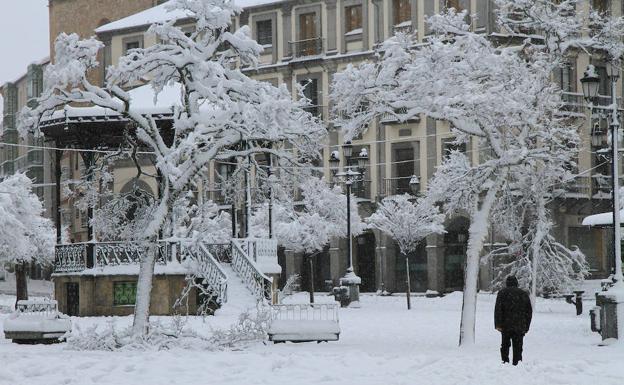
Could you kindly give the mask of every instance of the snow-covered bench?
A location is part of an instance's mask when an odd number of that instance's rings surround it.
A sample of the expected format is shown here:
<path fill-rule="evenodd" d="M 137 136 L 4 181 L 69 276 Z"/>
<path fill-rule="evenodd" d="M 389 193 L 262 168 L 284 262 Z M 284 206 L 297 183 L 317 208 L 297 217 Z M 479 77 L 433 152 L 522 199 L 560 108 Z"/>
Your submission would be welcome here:
<path fill-rule="evenodd" d="M 268 333 L 269 339 L 275 343 L 289 341 L 293 342 L 328 341 L 337 341 L 339 338 L 340 330 L 338 316 L 338 304 L 332 303 L 330 304 L 285 304 L 273 305 L 272 318 Z"/>
<path fill-rule="evenodd" d="M 57 307 L 57 301 L 53 300 L 22 300 L 18 301 L 16 310 L 4 321 L 4 332 L 5 338 L 10 339 L 16 343 L 50 343 L 59 341 L 59 337 L 63 336 L 67 332 L 71 330 L 71 322 L 68 316 L 58 312 Z"/>

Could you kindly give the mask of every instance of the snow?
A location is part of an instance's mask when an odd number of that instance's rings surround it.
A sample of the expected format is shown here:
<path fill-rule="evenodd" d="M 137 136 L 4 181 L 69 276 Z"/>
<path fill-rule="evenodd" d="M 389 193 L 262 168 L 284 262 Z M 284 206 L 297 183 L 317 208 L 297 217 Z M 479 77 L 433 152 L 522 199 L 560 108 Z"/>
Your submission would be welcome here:
<path fill-rule="evenodd" d="M 345 33 L 345 36 L 349 36 L 361 34 L 363 32 L 362 28 L 356 28 L 358 29 L 354 29 Z"/>
<path fill-rule="evenodd" d="M 613 212 L 604 212 L 606 213 L 601 213 L 588 216 L 583 219 L 582 225 L 587 226 L 598 226 L 613 225 Z M 622 217 L 624 214 L 624 210 L 620 210 L 620 216 Z"/>
<path fill-rule="evenodd" d="M 53 284 L 51 281 L 41 280 L 34 280 L 28 279 L 27 285 L 29 294 L 30 296 L 43 297 L 51 297 L 53 290 Z M 5 294 L 9 294 L 14 295 L 16 291 L 15 275 L 7 273 L 4 281 L 0 281 L 0 295 Z"/>
<path fill-rule="evenodd" d="M 217 316 L 234 317 L 243 312 L 252 310 L 256 308 L 257 302 L 255 298 L 243 283 L 240 277 L 233 269 L 230 264 L 221 263 L 221 266 L 227 277 L 227 302 L 216 312 Z"/>
<path fill-rule="evenodd" d="M 127 92 L 132 100 L 133 108 L 139 113 L 148 114 L 165 114 L 173 112 L 173 108 L 181 106 L 181 86 L 178 82 L 171 85 L 167 85 L 157 94 L 150 84 L 137 87 Z M 62 109 L 56 111 L 49 116 L 46 116 L 44 120 L 52 120 L 61 118 L 98 117 L 107 117 L 119 116 L 120 114 L 110 109 L 98 106 L 90 107 L 75 107 L 68 105 Z M 114 100 L 120 102 L 119 98 Z"/>
<path fill-rule="evenodd" d="M 123 264 L 121 265 L 110 265 L 86 269 L 79 272 L 70 272 L 62 273 L 63 276 L 71 275 L 88 276 L 98 276 L 121 275 L 139 275 L 140 264 Z M 165 264 L 156 264 L 154 270 L 154 275 L 184 275 L 189 273 L 189 267 L 176 261 L 170 261 Z"/>
<path fill-rule="evenodd" d="M 156 23 L 165 22 L 173 20 L 179 20 L 192 17 L 190 12 L 177 9 L 173 10 L 168 10 L 167 5 L 172 2 L 170 1 L 137 13 L 113 22 L 98 27 L 95 31 L 97 34 L 106 33 L 119 30 L 147 26 Z M 280 0 L 238 0 L 234 3 L 243 8 L 247 8 L 267 4 L 280 2 Z"/>
<path fill-rule="evenodd" d="M 561 300 L 539 300 L 531 330 L 525 338 L 525 360 L 517 367 L 499 364 L 500 335 L 493 329 L 492 318 L 495 296 L 481 293 L 477 313 L 477 344 L 469 350 L 457 348 L 457 332 L 461 303 L 460 292 L 442 298 L 413 298 L 413 311 L 405 311 L 403 298 L 361 295 L 362 309 L 340 309 L 341 336 L 339 341 L 325 344 L 258 344 L 236 351 L 208 351 L 181 349 L 151 352 L 131 351 L 110 352 L 70 351 L 63 344 L 24 346 L 0 340 L 0 384 L 56 385 L 61 384 L 89 385 L 94 384 L 112 384 L 116 385 L 194 383 L 208 375 L 211 383 L 249 385 L 269 383 L 273 385 L 336 383 L 366 385 L 393 384 L 445 385 L 456 384 L 494 385 L 503 382 L 507 385 L 547 384 L 584 385 L 588 383 L 619 384 L 624 373 L 621 363 L 624 358 L 624 349 L 618 346 L 598 347 L 600 335 L 590 332 L 588 315 L 574 316 L 574 307 Z M 222 327 L 234 321 L 235 315 L 211 317 L 192 317 L 188 323 L 200 332 L 207 333 L 214 327 Z M 131 317 L 72 318 L 73 322 L 84 328 L 96 324 L 104 326 L 112 320 L 121 325 L 131 323 Z M 296 297 L 297 302 L 307 297 L 305 293 Z M 319 301 L 326 298 L 318 294 Z"/>
<path fill-rule="evenodd" d="M 20 315 L 16 317 L 10 317 L 4 320 L 3 326 L 5 332 L 36 332 L 41 333 L 66 332 L 71 330 L 71 321 L 66 318 L 59 318 L 55 315 L 37 315 L 30 314 L 26 315 Z"/>

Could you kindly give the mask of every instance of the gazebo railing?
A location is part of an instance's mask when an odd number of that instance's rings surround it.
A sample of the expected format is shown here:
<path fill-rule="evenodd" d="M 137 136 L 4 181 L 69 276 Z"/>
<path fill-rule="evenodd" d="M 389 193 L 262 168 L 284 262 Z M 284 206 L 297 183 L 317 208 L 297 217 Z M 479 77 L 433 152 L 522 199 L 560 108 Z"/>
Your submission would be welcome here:
<path fill-rule="evenodd" d="M 78 272 L 86 269 L 87 263 L 87 243 L 77 243 L 75 244 L 68 244 L 58 245 L 55 250 L 55 272 L 60 272 L 64 273 L 73 272 Z"/>

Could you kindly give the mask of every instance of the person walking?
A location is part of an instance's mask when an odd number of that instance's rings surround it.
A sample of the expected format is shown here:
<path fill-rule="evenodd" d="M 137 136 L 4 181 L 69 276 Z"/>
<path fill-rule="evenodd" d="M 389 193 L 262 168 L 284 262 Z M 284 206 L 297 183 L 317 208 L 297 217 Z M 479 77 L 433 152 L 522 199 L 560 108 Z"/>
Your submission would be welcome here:
<path fill-rule="evenodd" d="M 500 290 L 497 296 L 494 313 L 495 323 L 495 328 L 501 333 L 502 339 L 500 351 L 503 363 L 509 363 L 509 350 L 513 343 L 513 365 L 517 365 L 519 361 L 522 361 L 523 341 L 524 335 L 528 332 L 532 317 L 532 306 L 528 292 L 519 288 L 517 278 L 512 275 L 507 277 L 506 282 L 506 288 Z"/>

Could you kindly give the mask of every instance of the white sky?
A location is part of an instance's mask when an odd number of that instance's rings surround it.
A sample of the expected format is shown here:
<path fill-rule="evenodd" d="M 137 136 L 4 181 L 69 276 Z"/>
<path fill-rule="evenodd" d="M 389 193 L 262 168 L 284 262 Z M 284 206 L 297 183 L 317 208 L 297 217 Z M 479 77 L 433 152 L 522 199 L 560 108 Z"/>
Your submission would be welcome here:
<path fill-rule="evenodd" d="M 48 0 L 0 0 L 0 84 L 15 80 L 25 72 L 28 65 L 32 62 L 36 62 L 49 55 Z M 0 112 L 3 106 L 0 102 Z"/>

